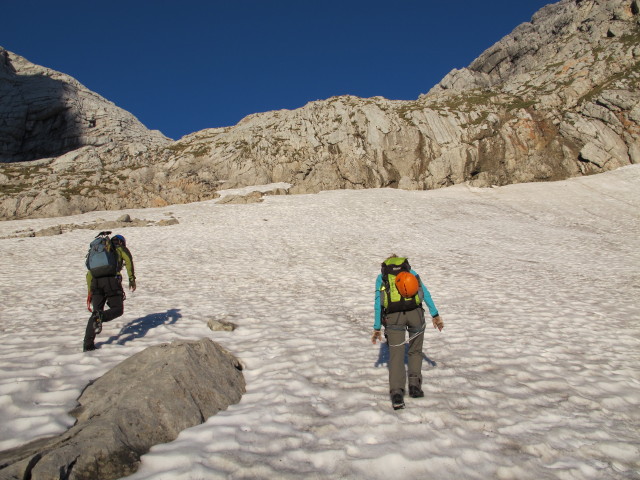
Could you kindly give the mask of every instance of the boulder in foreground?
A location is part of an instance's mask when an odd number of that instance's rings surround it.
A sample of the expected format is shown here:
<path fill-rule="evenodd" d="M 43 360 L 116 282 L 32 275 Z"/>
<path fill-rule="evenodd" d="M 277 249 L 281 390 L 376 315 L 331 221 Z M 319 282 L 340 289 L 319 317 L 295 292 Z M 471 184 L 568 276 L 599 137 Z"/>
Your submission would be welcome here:
<path fill-rule="evenodd" d="M 79 399 L 79 406 L 71 413 L 79 420 L 72 428 L 58 437 L 38 440 L 27 445 L 0 453 L 0 479 L 44 479 L 95 480 L 117 479 L 137 471 L 141 456 L 154 445 L 174 440 L 182 430 L 205 422 L 207 418 L 239 401 L 246 388 L 241 365 L 236 358 L 210 339 L 203 339 L 198 341 L 184 341 L 150 347 L 129 358 L 87 387 Z"/>

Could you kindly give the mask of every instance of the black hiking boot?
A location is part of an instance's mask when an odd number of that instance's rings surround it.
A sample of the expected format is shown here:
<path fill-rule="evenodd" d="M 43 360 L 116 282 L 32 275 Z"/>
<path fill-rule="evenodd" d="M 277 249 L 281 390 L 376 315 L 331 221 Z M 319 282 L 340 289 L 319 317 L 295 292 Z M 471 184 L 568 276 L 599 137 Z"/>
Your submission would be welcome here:
<path fill-rule="evenodd" d="M 84 344 L 83 347 L 83 352 L 92 351 L 96 349 L 95 344 L 92 344 L 88 345 Z"/>
<path fill-rule="evenodd" d="M 415 398 L 420 398 L 424 397 L 424 393 L 419 387 L 415 386 L 409 386 L 409 393 L 410 397 Z"/>
<path fill-rule="evenodd" d="M 392 404 L 394 410 L 402 409 L 405 408 L 405 404 L 403 399 L 403 395 L 399 393 L 396 393 L 391 396 L 391 400 Z"/>

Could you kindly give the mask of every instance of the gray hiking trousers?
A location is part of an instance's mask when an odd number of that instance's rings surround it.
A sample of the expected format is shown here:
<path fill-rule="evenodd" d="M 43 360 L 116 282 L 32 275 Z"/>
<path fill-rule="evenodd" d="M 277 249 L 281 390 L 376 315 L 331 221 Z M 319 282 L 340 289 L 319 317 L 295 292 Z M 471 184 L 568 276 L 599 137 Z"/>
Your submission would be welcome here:
<path fill-rule="evenodd" d="M 424 311 L 421 307 L 407 312 L 388 313 L 383 322 L 385 326 L 385 333 L 389 347 L 389 378 L 390 394 L 405 393 L 408 371 L 408 385 L 420 388 L 422 383 L 422 377 L 421 370 L 423 355 L 422 351 L 423 345 L 425 322 Z M 423 332 L 409 342 L 407 361 L 407 367 L 405 371 L 405 356 L 406 346 L 403 342 L 407 339 L 407 331 L 410 337 L 421 331 Z"/>

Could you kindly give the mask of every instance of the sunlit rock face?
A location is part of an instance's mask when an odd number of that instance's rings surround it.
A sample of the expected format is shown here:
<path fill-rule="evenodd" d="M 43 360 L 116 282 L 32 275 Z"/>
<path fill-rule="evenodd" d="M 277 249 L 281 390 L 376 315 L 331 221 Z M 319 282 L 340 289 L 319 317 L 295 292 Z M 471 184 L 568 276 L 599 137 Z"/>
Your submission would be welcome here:
<path fill-rule="evenodd" d="M 564 0 L 548 5 L 461 70 L 456 69 L 414 101 L 394 101 L 379 97 L 365 99 L 344 95 L 310 103 L 300 109 L 274 111 L 250 115 L 233 127 L 201 130 L 172 143 L 136 123 L 134 118 L 107 102 L 110 108 L 83 107 L 103 99 L 87 91 L 71 78 L 32 65 L 13 54 L 4 53 L 2 80 L 27 75 L 23 81 L 48 87 L 47 78 L 62 82 L 57 97 L 73 89 L 87 95 L 82 108 L 62 111 L 37 125 L 41 132 L 54 125 L 69 135 L 38 135 L 53 153 L 48 158 L 26 164 L 0 165 L 0 218 L 65 215 L 89 210 L 155 206 L 213 198 L 220 189 L 281 182 L 290 183 L 289 193 L 307 193 L 330 189 L 390 187 L 408 189 L 430 189 L 466 182 L 479 186 L 557 180 L 573 176 L 597 173 L 640 162 L 640 9 L 639 0 Z M 14 157 L 4 153 L 3 160 L 23 161 L 40 148 L 34 139 L 26 151 L 14 148 Z M 20 112 L 20 102 L 14 98 L 12 112 Z M 2 139 L 14 134 L 1 127 Z"/>

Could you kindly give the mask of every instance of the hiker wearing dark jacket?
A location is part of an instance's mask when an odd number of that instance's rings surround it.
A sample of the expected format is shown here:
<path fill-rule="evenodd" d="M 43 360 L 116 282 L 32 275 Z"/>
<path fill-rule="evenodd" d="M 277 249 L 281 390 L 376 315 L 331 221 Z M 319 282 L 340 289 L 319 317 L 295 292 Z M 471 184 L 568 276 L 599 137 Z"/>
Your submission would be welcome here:
<path fill-rule="evenodd" d="M 90 351 L 95 349 L 95 336 L 102 331 L 102 323 L 110 321 L 124 314 L 124 301 L 126 297 L 122 284 L 122 276 L 119 272 L 125 267 L 128 275 L 129 289 L 134 292 L 136 288 L 134 265 L 132 255 L 127 247 L 125 238 L 121 235 L 116 235 L 111 238 L 111 242 L 115 250 L 117 261 L 116 275 L 95 278 L 89 270 L 86 276 L 88 290 L 87 307 L 92 314 L 87 324 L 82 351 Z M 106 304 L 109 308 L 104 310 Z"/>
<path fill-rule="evenodd" d="M 409 395 L 413 398 L 423 397 L 421 368 L 423 356 L 422 350 L 424 333 L 426 325 L 424 313 L 423 302 L 427 305 L 434 327 L 441 331 L 444 325 L 429 291 L 416 272 L 412 270 L 406 258 L 393 255 L 382 263 L 381 274 L 377 276 L 374 309 L 375 318 L 373 328 L 372 343 L 375 344 L 377 340 L 381 341 L 381 326 L 385 327 L 385 335 L 389 349 L 389 382 L 392 405 L 394 409 L 404 408 L 404 397 L 407 375 L 404 362 L 405 354 L 405 344 L 408 343 L 408 377 Z M 407 330 L 409 334 L 408 342 L 406 338 Z"/>

